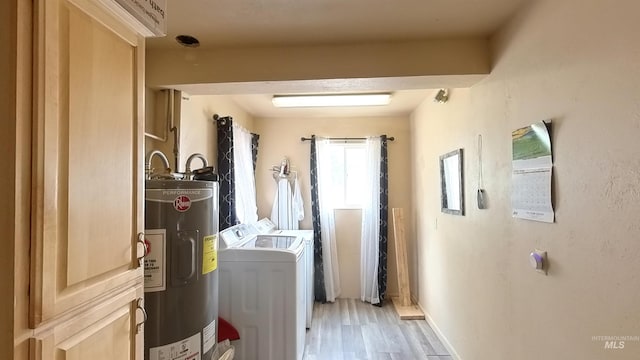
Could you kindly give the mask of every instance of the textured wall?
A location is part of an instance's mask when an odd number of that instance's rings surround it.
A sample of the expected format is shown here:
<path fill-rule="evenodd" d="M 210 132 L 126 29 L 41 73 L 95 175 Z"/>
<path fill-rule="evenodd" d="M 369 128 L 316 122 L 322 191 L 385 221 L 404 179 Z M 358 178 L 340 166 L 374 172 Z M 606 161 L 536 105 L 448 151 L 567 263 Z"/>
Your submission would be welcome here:
<path fill-rule="evenodd" d="M 640 336 L 640 221 L 640 147 L 637 139 L 640 134 L 640 48 L 638 44 L 640 3 L 632 1 L 609 2 L 598 0 L 544 1 L 533 2 L 494 38 L 494 69 L 487 79 L 469 89 L 453 89 L 450 102 L 441 105 L 426 100 L 412 115 L 415 229 L 418 246 L 420 303 L 462 359 L 640 359 L 640 341 L 626 341 L 624 349 L 604 349 L 604 341 L 593 341 L 592 336 Z M 510 215 L 511 130 L 545 119 L 553 119 L 555 224 L 549 224 L 513 219 Z M 438 156 L 459 147 L 465 148 L 465 190 L 467 214 L 463 217 L 441 214 L 439 207 Z M 477 174 L 476 135 L 483 134 L 485 187 L 489 197 L 489 210 L 478 210 L 475 201 Z M 548 251 L 550 261 L 549 276 L 540 275 L 529 267 L 527 256 L 535 247 Z"/>
<path fill-rule="evenodd" d="M 176 92 L 176 104 L 175 109 L 176 115 L 175 124 L 179 129 L 180 141 L 180 149 L 179 169 L 182 173 L 185 169 L 185 163 L 188 156 L 194 153 L 202 153 L 207 158 L 209 165 L 216 165 L 217 155 L 217 140 L 216 125 L 212 118 L 214 113 L 223 116 L 231 116 L 236 124 L 240 125 L 253 132 L 253 117 L 237 105 L 225 95 L 206 95 L 192 96 L 183 92 Z M 173 134 L 169 132 L 169 139 L 165 143 L 149 138 L 145 138 L 145 153 L 157 149 L 162 150 L 170 160 L 173 167 Z M 154 118 L 147 121 L 164 122 L 163 105 L 154 107 L 155 112 Z M 147 101 L 166 101 L 164 97 L 147 96 Z M 201 167 L 201 160 L 193 160 L 192 167 L 196 169 Z M 154 161 L 154 166 L 160 166 L 159 162 Z M 154 95 L 148 91 L 148 95 Z"/>

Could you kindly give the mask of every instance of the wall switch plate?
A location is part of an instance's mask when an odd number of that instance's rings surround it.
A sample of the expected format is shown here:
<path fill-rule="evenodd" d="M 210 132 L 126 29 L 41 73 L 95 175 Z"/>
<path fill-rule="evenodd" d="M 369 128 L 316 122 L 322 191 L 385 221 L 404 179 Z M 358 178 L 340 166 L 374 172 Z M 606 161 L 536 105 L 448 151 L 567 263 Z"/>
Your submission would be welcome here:
<path fill-rule="evenodd" d="M 529 258 L 530 265 L 538 272 L 543 273 L 541 274 L 547 275 L 548 267 L 547 253 L 548 252 L 536 249 L 530 253 Z"/>

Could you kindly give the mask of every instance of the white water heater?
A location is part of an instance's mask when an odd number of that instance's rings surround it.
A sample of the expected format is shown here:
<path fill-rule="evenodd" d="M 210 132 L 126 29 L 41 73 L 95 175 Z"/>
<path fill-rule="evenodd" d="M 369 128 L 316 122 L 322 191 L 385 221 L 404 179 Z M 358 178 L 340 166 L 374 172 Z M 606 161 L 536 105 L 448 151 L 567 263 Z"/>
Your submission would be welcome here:
<path fill-rule="evenodd" d="M 218 183 L 210 181 L 172 180 L 147 180 L 145 194 L 145 243 L 147 250 L 144 275 L 145 289 L 145 306 L 148 316 L 145 326 L 145 360 L 211 360 L 217 343 L 218 291 L 217 251 L 218 247 Z"/>

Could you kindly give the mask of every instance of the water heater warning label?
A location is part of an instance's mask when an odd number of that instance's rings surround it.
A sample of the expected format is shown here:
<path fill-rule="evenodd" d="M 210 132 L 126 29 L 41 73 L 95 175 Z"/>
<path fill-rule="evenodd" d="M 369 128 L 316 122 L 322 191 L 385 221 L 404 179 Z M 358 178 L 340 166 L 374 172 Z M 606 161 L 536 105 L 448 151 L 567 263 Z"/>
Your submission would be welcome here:
<path fill-rule="evenodd" d="M 211 272 L 217 269 L 217 235 L 212 235 L 204 237 L 203 242 L 203 252 L 202 273 L 203 275 Z"/>
<path fill-rule="evenodd" d="M 153 229 L 151 230 L 145 230 L 145 240 L 146 252 L 147 254 L 144 259 L 144 292 L 151 292 L 164 291 L 166 288 L 166 274 L 165 270 L 166 258 L 166 229 Z"/>
<path fill-rule="evenodd" d="M 203 353 L 207 354 L 206 353 L 213 348 L 216 343 L 217 339 L 216 334 L 216 320 L 214 319 L 211 323 L 204 328 L 202 333 L 203 341 Z"/>
<path fill-rule="evenodd" d="M 200 351 L 201 347 L 201 333 L 196 333 L 196 334 L 186 339 L 170 344 L 158 347 L 150 348 L 149 351 L 149 360 L 201 360 L 201 355 Z"/>

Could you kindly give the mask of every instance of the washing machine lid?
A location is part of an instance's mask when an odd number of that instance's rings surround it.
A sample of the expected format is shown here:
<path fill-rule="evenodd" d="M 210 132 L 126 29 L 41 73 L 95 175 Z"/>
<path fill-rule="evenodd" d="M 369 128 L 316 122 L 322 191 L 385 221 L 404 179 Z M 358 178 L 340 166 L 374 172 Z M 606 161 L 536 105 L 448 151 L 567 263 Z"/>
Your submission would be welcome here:
<path fill-rule="evenodd" d="M 276 225 L 268 218 L 264 218 L 256 222 L 251 225 L 255 228 L 257 234 L 269 234 L 274 232 L 276 228 Z"/>
<path fill-rule="evenodd" d="M 232 248 L 237 248 L 242 246 L 249 238 L 254 237 L 257 233 L 256 229 L 252 226 L 247 224 L 238 224 L 221 231 L 219 238 L 219 245 L 221 249 Z"/>
<path fill-rule="evenodd" d="M 303 238 L 296 236 L 290 236 L 270 234 L 264 234 L 262 235 L 257 235 L 242 244 L 242 248 L 249 249 L 266 249 L 289 250 L 294 251 L 299 248 Z"/>
<path fill-rule="evenodd" d="M 314 234 L 314 230 L 274 230 L 273 234 L 283 235 L 294 236 L 300 236 L 304 238 L 305 240 L 309 241 L 309 240 L 313 241 Z"/>

